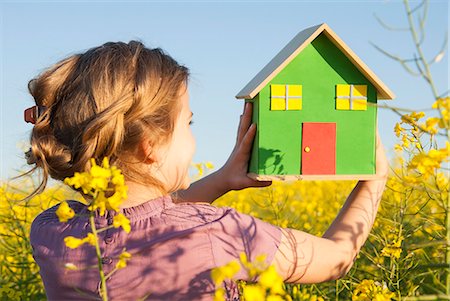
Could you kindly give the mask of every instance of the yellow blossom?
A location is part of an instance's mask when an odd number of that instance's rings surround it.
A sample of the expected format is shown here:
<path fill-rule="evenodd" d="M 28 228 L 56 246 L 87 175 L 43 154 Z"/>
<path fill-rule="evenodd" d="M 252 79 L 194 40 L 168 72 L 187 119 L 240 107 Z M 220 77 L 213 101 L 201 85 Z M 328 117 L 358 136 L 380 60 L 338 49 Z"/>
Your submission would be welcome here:
<path fill-rule="evenodd" d="M 372 280 L 367 280 L 367 279 L 358 284 L 353 292 L 352 297 L 352 301 L 390 301 L 396 295 L 390 291 L 386 286 Z"/>
<path fill-rule="evenodd" d="M 247 255 L 243 252 L 241 253 L 240 254 L 240 259 L 241 263 L 246 269 L 250 278 L 253 278 L 258 275 L 267 268 L 267 265 L 265 261 L 267 255 L 263 254 L 256 256 L 256 257 L 254 262 L 249 262 L 247 258 Z"/>
<path fill-rule="evenodd" d="M 401 127 L 400 123 L 396 123 L 394 130 L 397 137 L 400 137 L 400 134 L 405 130 Z"/>
<path fill-rule="evenodd" d="M 67 247 L 74 249 L 77 248 L 83 244 L 84 244 L 83 240 L 81 239 L 76 238 L 72 236 L 68 236 L 64 238 L 64 241 Z"/>
<path fill-rule="evenodd" d="M 286 299 L 279 295 L 269 295 L 264 299 L 267 301 L 285 301 Z"/>
<path fill-rule="evenodd" d="M 76 238 L 72 236 L 68 236 L 64 238 L 64 241 L 67 247 L 74 249 L 86 243 L 87 243 L 94 246 L 96 242 L 95 237 L 92 233 L 88 233 L 86 237 L 82 239 Z"/>
<path fill-rule="evenodd" d="M 128 252 L 125 251 L 120 254 L 119 259 L 116 265 L 116 268 L 119 269 L 125 268 L 127 265 L 127 261 L 130 260 L 131 256 L 132 255 Z"/>
<path fill-rule="evenodd" d="M 211 277 L 214 283 L 217 285 L 221 283 L 226 279 L 231 279 L 240 269 L 240 267 L 239 263 L 235 260 L 233 260 L 226 264 L 226 265 L 211 269 Z"/>
<path fill-rule="evenodd" d="M 117 228 L 122 227 L 125 232 L 128 233 L 130 232 L 131 228 L 129 219 L 122 214 L 119 214 L 113 217 L 113 224 L 114 228 Z"/>
<path fill-rule="evenodd" d="M 70 207 L 66 201 L 62 201 L 55 212 L 60 222 L 66 222 L 70 219 L 74 217 L 75 213 L 73 209 L 71 208 Z"/>
<path fill-rule="evenodd" d="M 87 243 L 93 246 L 97 245 L 96 244 L 96 240 L 95 237 L 93 233 L 88 233 L 86 238 L 83 239 L 84 243 Z"/>
<path fill-rule="evenodd" d="M 403 151 L 403 147 L 400 145 L 399 144 L 395 144 L 394 147 L 395 150 L 398 151 Z"/>
<path fill-rule="evenodd" d="M 223 287 L 219 287 L 221 288 L 216 289 L 213 301 L 224 301 L 225 299 L 225 289 Z"/>
<path fill-rule="evenodd" d="M 116 189 L 115 193 L 110 197 L 106 199 L 105 206 L 106 204 L 106 209 L 111 210 L 113 210 L 117 212 L 119 211 L 119 208 L 122 203 L 127 197 L 127 191 L 125 186 L 117 186 Z"/>
<path fill-rule="evenodd" d="M 415 155 L 411 160 L 408 166 L 409 170 L 415 168 L 421 173 L 425 175 L 433 174 L 434 170 L 440 167 L 441 163 L 444 162 L 449 161 L 449 152 L 448 148 L 450 144 L 446 140 L 446 147 L 438 150 L 432 148 L 428 153 L 422 152 Z"/>
<path fill-rule="evenodd" d="M 400 258 L 402 251 L 401 245 L 404 238 L 402 235 L 394 240 L 394 242 L 386 246 L 382 249 L 381 254 L 382 256 L 389 257 Z"/>
<path fill-rule="evenodd" d="M 75 172 L 73 177 L 67 178 L 64 179 L 64 183 L 77 189 L 82 187 L 83 193 L 88 194 L 90 191 L 89 181 L 89 177 L 87 177 L 85 173 L 83 173 Z"/>
<path fill-rule="evenodd" d="M 440 118 L 436 117 L 431 117 L 426 120 L 425 124 L 422 124 L 422 127 L 423 129 L 431 134 L 436 134 L 438 131 L 436 127 L 440 120 Z"/>
<path fill-rule="evenodd" d="M 105 195 L 104 191 L 100 191 L 94 200 L 93 200 L 88 208 L 92 211 L 99 209 L 99 214 L 102 216 L 104 216 L 106 212 L 106 207 L 107 199 L 105 196 Z"/>
<path fill-rule="evenodd" d="M 269 268 L 262 272 L 258 281 L 258 283 L 262 285 L 265 289 L 266 288 L 270 289 L 272 293 L 275 293 L 280 294 L 284 293 L 283 287 L 283 280 L 281 276 L 277 273 L 274 266 L 270 266 Z"/>
<path fill-rule="evenodd" d="M 416 123 L 417 121 L 425 116 L 424 112 L 413 112 L 410 114 L 403 114 L 401 118 L 402 122 L 409 124 L 412 126 L 416 126 Z"/>
<path fill-rule="evenodd" d="M 265 300 L 266 298 L 266 294 L 265 290 L 261 286 L 255 285 L 246 285 L 243 291 L 243 295 L 245 300 L 248 301 L 258 301 Z"/>

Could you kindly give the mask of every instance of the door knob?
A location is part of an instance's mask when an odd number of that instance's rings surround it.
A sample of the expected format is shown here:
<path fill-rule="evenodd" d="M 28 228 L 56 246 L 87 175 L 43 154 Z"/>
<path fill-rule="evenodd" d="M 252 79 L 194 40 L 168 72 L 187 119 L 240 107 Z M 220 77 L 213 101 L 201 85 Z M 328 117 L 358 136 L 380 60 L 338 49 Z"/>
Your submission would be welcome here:
<path fill-rule="evenodd" d="M 304 150 L 307 154 L 308 153 L 310 152 L 310 148 L 309 147 L 305 147 Z"/>

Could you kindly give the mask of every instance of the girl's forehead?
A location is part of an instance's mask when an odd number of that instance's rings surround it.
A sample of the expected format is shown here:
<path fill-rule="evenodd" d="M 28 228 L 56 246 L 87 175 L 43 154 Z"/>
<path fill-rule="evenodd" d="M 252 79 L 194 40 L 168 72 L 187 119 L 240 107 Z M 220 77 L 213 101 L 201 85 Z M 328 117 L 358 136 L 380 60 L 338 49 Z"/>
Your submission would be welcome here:
<path fill-rule="evenodd" d="M 182 109 L 183 111 L 187 111 L 189 114 L 190 116 L 191 112 L 190 107 L 190 102 L 188 89 L 185 89 L 185 91 L 180 97 L 182 104 Z"/>

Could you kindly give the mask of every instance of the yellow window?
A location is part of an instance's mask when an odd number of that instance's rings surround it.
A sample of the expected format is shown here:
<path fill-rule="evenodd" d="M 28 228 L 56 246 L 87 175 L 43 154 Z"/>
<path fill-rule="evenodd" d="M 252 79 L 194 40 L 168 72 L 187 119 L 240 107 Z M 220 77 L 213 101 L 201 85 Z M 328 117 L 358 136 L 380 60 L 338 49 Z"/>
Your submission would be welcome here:
<path fill-rule="evenodd" d="M 271 93 L 271 110 L 302 110 L 302 85 L 270 85 Z"/>
<path fill-rule="evenodd" d="M 367 85 L 351 85 L 337 84 L 336 87 L 336 110 L 367 110 Z"/>
<path fill-rule="evenodd" d="M 301 110 L 302 108 L 302 100 L 300 99 L 289 99 L 288 106 L 287 110 Z"/>
<path fill-rule="evenodd" d="M 365 100 L 356 99 L 355 101 L 354 99 L 353 106 L 353 110 L 367 110 L 367 101 Z"/>
<path fill-rule="evenodd" d="M 286 90 L 285 85 L 271 85 L 271 95 L 272 97 L 275 96 L 285 97 L 286 93 L 285 95 Z"/>
<path fill-rule="evenodd" d="M 347 99 L 337 99 L 336 102 L 336 109 L 339 110 L 349 110 L 350 106 L 349 105 L 349 100 Z"/>
<path fill-rule="evenodd" d="M 285 100 L 280 98 L 272 98 L 271 101 L 271 110 L 285 110 Z"/>
<path fill-rule="evenodd" d="M 300 85 L 288 85 L 288 96 L 297 97 L 302 97 L 302 86 Z"/>

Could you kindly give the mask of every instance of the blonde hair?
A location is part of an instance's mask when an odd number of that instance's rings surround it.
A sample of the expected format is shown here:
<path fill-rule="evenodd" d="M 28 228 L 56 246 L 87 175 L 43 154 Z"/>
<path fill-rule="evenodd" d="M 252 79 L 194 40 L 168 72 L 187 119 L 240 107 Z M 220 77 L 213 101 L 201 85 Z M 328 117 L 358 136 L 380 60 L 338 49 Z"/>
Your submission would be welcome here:
<path fill-rule="evenodd" d="M 187 68 L 178 64 L 175 60 L 158 48 L 152 49 L 146 48 L 140 41 L 130 41 L 129 43 L 117 42 L 109 42 L 80 54 L 76 54 L 62 60 L 40 74 L 29 82 L 28 88 L 37 105 L 46 107 L 44 114 L 38 118 L 31 134 L 31 148 L 28 154 L 27 163 L 35 166 L 27 174 L 34 172 L 38 168 L 42 169 L 42 181 L 29 198 L 45 190 L 49 176 L 57 180 L 73 176 L 75 172 L 87 171 L 90 167 L 90 158 L 94 158 L 99 165 L 105 156 L 110 158 L 110 163 L 119 167 L 127 180 L 153 186 L 165 193 L 163 183 L 154 178 L 135 160 L 137 147 L 142 138 L 149 139 L 153 148 L 168 142 L 171 138 L 176 118 L 182 108 L 179 99 L 180 91 L 186 87 L 189 72 Z"/>

